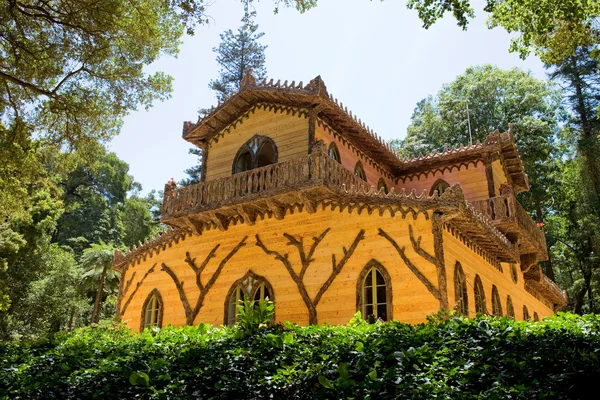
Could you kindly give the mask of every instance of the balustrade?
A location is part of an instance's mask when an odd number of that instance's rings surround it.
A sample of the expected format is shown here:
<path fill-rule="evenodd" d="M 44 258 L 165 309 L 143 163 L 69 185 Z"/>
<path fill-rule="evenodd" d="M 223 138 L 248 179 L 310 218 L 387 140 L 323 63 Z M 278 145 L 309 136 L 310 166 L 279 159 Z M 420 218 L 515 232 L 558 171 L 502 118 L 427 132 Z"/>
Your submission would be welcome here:
<path fill-rule="evenodd" d="M 497 225 L 503 224 L 502 231 L 506 230 L 506 224 L 511 222 L 517 225 L 527 235 L 527 239 L 535 243 L 537 248 L 542 249 L 546 249 L 546 242 L 544 233 L 537 225 L 526 211 L 520 204 L 512 194 L 500 196 L 471 202 L 471 205 L 479 212 L 491 221 Z"/>
<path fill-rule="evenodd" d="M 166 187 L 163 203 L 163 217 L 169 217 L 177 214 L 199 210 L 210 205 L 216 207 L 222 204 L 228 204 L 244 198 L 266 195 L 290 188 L 310 183 L 310 181 L 321 181 L 334 187 L 367 185 L 367 184 L 340 164 L 325 154 L 317 153 L 235 174 L 229 177 L 214 180 L 175 190 L 170 190 Z"/>

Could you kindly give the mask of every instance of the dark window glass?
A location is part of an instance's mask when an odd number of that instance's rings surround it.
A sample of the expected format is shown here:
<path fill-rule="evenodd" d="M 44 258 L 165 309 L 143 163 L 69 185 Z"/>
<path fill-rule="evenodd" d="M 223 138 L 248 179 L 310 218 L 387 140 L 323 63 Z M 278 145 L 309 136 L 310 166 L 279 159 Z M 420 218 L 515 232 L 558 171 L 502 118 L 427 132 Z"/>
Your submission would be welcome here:
<path fill-rule="evenodd" d="M 239 173 L 247 171 L 251 169 L 252 169 L 252 158 L 250 152 L 247 150 L 239 154 L 235 162 L 235 173 Z"/>
<path fill-rule="evenodd" d="M 462 315 L 468 316 L 468 294 L 467 290 L 466 279 L 461 265 L 458 261 L 455 266 L 455 306 L 456 311 Z"/>
<path fill-rule="evenodd" d="M 475 301 L 476 309 L 476 313 L 485 314 L 487 313 L 486 306 L 486 302 L 485 295 L 482 283 L 480 277 L 477 275 L 475 279 L 474 287 Z"/>
<path fill-rule="evenodd" d="M 275 163 L 275 149 L 273 143 L 270 141 L 265 141 L 261 147 L 259 152 L 257 156 L 257 167 L 261 167 L 273 164 Z"/>
<path fill-rule="evenodd" d="M 328 152 L 329 156 L 336 161 L 341 164 L 341 157 L 339 152 L 335 143 L 331 143 L 329 147 Z"/>

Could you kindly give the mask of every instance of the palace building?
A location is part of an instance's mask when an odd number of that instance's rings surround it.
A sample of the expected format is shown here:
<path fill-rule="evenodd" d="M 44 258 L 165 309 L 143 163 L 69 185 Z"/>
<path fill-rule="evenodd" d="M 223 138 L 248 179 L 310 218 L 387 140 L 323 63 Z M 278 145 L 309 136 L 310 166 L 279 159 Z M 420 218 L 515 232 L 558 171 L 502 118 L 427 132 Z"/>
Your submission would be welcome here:
<path fill-rule="evenodd" d="M 308 83 L 257 81 L 247 73 L 238 91 L 196 123 L 184 122 L 182 138 L 202 149 L 202 183 L 182 188 L 166 185 L 161 218 L 171 229 L 123 254 L 116 252 L 113 266 L 122 273 L 116 314 L 135 331 L 156 325 L 235 324 L 237 303 L 245 296 L 257 300 L 269 297 L 275 304 L 275 322 L 290 321 L 300 324 L 346 324 L 358 310 L 369 320 L 396 320 L 412 323 L 425 322 L 426 316 L 446 308 L 470 317 L 482 313 L 538 320 L 566 305 L 566 294 L 541 272 L 538 262 L 548 258 L 544 233 L 517 201 L 515 194 L 530 189 L 511 131 L 490 133 L 485 142 L 404 160 L 330 94 L 319 76 Z"/>

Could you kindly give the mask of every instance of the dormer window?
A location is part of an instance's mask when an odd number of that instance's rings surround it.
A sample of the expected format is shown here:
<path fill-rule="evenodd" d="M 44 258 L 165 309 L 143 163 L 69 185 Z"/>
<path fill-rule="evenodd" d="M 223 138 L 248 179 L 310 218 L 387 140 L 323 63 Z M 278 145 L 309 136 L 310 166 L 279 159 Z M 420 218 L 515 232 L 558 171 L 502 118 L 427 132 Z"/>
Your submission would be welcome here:
<path fill-rule="evenodd" d="M 328 153 L 330 157 L 336 161 L 341 164 L 341 157 L 338 149 L 336 144 L 332 142 L 329 147 Z"/>
<path fill-rule="evenodd" d="M 436 191 L 439 197 L 440 196 L 451 186 L 447 183 L 447 182 L 441 179 L 439 179 L 439 180 L 435 182 L 430 191 L 430 196 L 432 196 Z"/>
<path fill-rule="evenodd" d="M 241 147 L 238 151 L 233 163 L 232 173 L 235 174 L 277 163 L 277 148 L 273 140 L 267 137 L 256 135 Z"/>
<path fill-rule="evenodd" d="M 358 161 L 355 166 L 354 171 L 355 175 L 361 179 L 362 180 L 366 182 L 366 175 L 361 163 Z"/>

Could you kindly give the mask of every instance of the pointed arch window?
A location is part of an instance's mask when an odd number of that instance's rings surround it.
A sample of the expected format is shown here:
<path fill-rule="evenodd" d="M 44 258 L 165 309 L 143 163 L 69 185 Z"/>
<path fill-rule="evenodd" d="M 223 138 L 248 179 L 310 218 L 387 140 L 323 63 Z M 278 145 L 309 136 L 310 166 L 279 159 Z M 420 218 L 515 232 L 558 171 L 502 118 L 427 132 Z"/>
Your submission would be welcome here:
<path fill-rule="evenodd" d="M 384 190 L 383 191 L 383 193 L 388 194 L 389 192 L 387 185 L 385 182 L 386 181 L 382 178 L 380 178 L 378 182 L 378 191 Z"/>
<path fill-rule="evenodd" d="M 273 140 L 265 136 L 256 135 L 240 147 L 234 159 L 232 170 L 232 174 L 235 174 L 277 163 L 278 155 L 277 148 Z"/>
<path fill-rule="evenodd" d="M 526 321 L 530 319 L 530 317 L 528 309 L 526 305 L 524 305 L 523 308 L 523 319 Z"/>
<path fill-rule="evenodd" d="M 441 196 L 450 186 L 445 180 L 441 179 L 438 179 L 433 185 L 429 193 L 431 197 L 437 190 L 438 197 L 439 196 Z"/>
<path fill-rule="evenodd" d="M 460 262 L 456 262 L 454 274 L 455 301 L 455 309 L 460 315 L 468 316 L 468 296 L 466 278 L 461 265 Z"/>
<path fill-rule="evenodd" d="M 332 142 L 329 147 L 328 152 L 329 156 L 336 161 L 341 164 L 341 157 L 338 149 L 336 144 L 333 142 Z"/>
<path fill-rule="evenodd" d="M 514 307 L 512 301 L 512 299 L 510 295 L 508 295 L 507 298 L 506 313 L 508 317 L 514 318 L 515 316 Z"/>
<path fill-rule="evenodd" d="M 273 288 L 265 278 L 255 274 L 251 271 L 248 271 L 245 276 L 234 283 L 230 289 L 225 301 L 224 324 L 231 326 L 237 322 L 237 309 L 238 305 L 242 304 L 245 297 L 256 302 L 267 299 L 275 303 Z"/>
<path fill-rule="evenodd" d="M 492 311 L 494 316 L 501 316 L 503 315 L 501 302 L 498 290 L 495 284 L 492 287 Z"/>
<path fill-rule="evenodd" d="M 157 289 L 153 289 L 147 297 L 143 304 L 142 311 L 142 325 L 140 331 L 146 328 L 157 327 L 162 327 L 163 302 L 160 294 Z"/>
<path fill-rule="evenodd" d="M 539 316 L 537 312 L 534 312 L 533 319 L 535 322 L 539 322 L 540 320 Z"/>
<path fill-rule="evenodd" d="M 474 282 L 474 291 L 475 303 L 476 313 L 481 314 L 487 314 L 485 295 L 481 278 L 477 275 Z"/>
<path fill-rule="evenodd" d="M 357 310 L 361 311 L 363 318 L 370 322 L 374 322 L 379 319 L 384 321 L 388 321 L 392 319 L 392 296 L 391 279 L 386 269 L 380 263 L 375 260 L 371 260 L 365 267 L 359 276 L 357 291 Z"/>
<path fill-rule="evenodd" d="M 362 180 L 366 182 L 367 181 L 365 172 L 363 167 L 360 161 L 358 161 L 355 166 L 354 170 L 354 174 Z"/>

